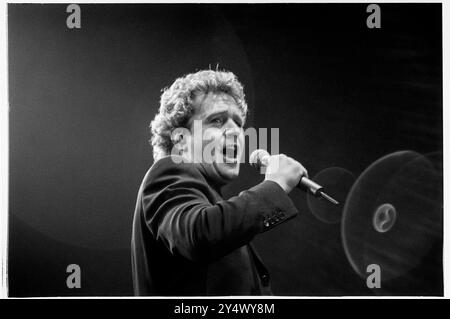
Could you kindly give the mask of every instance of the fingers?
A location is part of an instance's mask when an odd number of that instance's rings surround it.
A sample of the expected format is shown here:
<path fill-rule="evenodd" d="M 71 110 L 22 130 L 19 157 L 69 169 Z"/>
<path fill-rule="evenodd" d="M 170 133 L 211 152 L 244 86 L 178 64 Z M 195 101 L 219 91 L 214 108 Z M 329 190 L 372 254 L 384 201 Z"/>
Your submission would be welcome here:
<path fill-rule="evenodd" d="M 292 158 L 287 156 L 284 154 L 278 154 L 269 157 L 268 162 L 266 173 L 266 179 L 276 181 L 287 193 L 298 184 L 303 176 L 308 177 L 308 173 L 305 167 L 297 161 Z"/>
<path fill-rule="evenodd" d="M 270 156 L 269 160 L 278 161 L 279 164 L 285 164 L 290 165 L 296 168 L 297 172 L 300 176 L 300 178 L 304 176 L 309 177 L 307 169 L 299 162 L 292 158 L 284 154 L 276 154 L 278 155 L 274 155 Z"/>

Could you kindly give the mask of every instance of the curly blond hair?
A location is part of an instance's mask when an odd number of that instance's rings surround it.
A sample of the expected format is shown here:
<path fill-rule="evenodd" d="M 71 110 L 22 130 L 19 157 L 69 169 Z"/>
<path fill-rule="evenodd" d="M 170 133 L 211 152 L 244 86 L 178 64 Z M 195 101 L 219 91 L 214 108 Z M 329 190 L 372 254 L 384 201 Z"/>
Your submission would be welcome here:
<path fill-rule="evenodd" d="M 243 86 L 232 72 L 213 70 L 204 70 L 194 73 L 188 74 L 175 80 L 175 81 L 170 87 L 163 90 L 160 101 L 159 111 L 151 123 L 150 126 L 152 136 L 150 140 L 153 148 L 153 156 L 155 161 L 166 155 L 169 155 L 173 146 L 171 135 L 173 130 L 180 127 L 185 127 L 189 119 L 194 113 L 194 98 L 200 94 L 206 94 L 210 92 L 217 93 L 224 93 L 233 97 L 242 112 L 244 122 L 247 114 L 247 106 Z"/>

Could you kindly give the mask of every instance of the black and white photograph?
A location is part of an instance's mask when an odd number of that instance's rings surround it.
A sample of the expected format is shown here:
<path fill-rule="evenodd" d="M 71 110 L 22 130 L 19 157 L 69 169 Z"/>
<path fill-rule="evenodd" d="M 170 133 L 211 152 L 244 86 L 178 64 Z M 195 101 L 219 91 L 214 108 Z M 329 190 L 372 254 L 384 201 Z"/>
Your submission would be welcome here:
<path fill-rule="evenodd" d="M 7 3 L 7 77 L 8 133 L 7 282 L 7 297 L 273 297 L 444 297 L 443 88 L 443 3 L 68 3 Z M 274 311 L 268 306 L 260 311 Z"/>

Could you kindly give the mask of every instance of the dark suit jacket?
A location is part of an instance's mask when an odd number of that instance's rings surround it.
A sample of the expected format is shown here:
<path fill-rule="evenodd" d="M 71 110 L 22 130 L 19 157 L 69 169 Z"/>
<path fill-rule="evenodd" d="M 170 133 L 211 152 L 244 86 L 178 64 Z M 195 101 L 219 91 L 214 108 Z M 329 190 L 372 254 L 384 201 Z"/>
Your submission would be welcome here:
<path fill-rule="evenodd" d="M 176 164 L 170 156 L 158 160 L 146 174 L 139 190 L 133 224 L 131 247 L 134 290 L 136 295 L 158 295 L 162 296 L 177 295 L 243 295 L 270 294 L 269 274 L 250 243 L 253 237 L 297 215 L 297 211 L 292 202 L 279 185 L 275 182 L 265 181 L 227 200 L 223 200 L 220 191 L 220 185 L 213 184 L 208 178 L 203 168 L 197 164 Z"/>

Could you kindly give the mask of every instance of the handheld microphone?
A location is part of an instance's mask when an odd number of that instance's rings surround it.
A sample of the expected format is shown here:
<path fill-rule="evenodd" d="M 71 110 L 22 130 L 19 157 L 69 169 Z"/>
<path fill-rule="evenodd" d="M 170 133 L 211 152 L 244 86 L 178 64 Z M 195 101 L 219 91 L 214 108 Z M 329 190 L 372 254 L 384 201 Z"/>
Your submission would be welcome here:
<path fill-rule="evenodd" d="M 302 176 L 299 183 L 298 183 L 296 188 L 305 189 L 313 195 L 317 197 L 321 197 L 336 205 L 340 203 L 324 192 L 324 188 L 320 185 L 311 180 L 304 176 Z M 261 149 L 257 149 L 251 153 L 249 159 L 250 165 L 259 170 L 262 166 L 267 166 L 270 155 L 266 150 Z"/>

